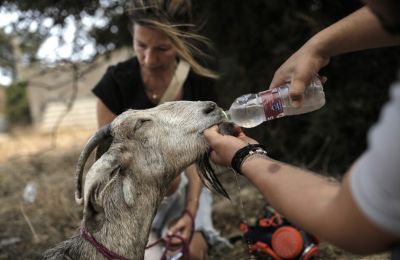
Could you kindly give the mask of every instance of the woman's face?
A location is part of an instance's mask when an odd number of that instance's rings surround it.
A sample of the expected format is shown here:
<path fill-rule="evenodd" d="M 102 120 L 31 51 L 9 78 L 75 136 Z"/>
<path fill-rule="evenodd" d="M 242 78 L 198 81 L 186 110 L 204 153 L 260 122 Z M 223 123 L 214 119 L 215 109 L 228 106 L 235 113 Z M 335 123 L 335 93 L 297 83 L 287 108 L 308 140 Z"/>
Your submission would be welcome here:
<path fill-rule="evenodd" d="M 161 73 L 167 70 L 173 66 L 175 66 L 177 54 L 173 46 L 171 41 L 166 34 L 162 32 L 155 29 L 135 24 L 134 27 L 134 34 L 133 43 L 135 52 L 137 56 L 142 69 L 143 70 L 148 73 L 153 74 Z"/>

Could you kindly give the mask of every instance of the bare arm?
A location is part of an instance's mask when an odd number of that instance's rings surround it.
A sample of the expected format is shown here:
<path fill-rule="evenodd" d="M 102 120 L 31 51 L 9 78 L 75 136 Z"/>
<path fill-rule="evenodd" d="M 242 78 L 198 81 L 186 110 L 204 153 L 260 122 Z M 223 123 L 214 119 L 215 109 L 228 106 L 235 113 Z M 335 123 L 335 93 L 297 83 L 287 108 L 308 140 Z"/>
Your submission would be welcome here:
<path fill-rule="evenodd" d="M 385 32 L 378 19 L 366 6 L 360 9 L 320 32 L 313 37 L 306 44 L 314 45 L 314 48 L 324 56 L 331 57 L 344 53 L 380 47 L 391 46 L 400 44 L 400 36 L 390 34 Z"/>
<path fill-rule="evenodd" d="M 254 156 L 245 161 L 241 169 L 243 173 L 249 180 L 263 195 L 270 204 L 294 223 L 308 231 L 321 237 L 329 242 L 354 253 L 372 253 L 389 249 L 392 244 L 400 240 L 378 227 L 363 215 L 356 205 L 350 191 L 349 184 L 349 174 L 346 175 L 342 184 L 328 181 L 314 173 L 267 158 L 261 158 Z M 218 133 L 217 126 L 205 131 L 205 136 L 212 148 L 211 158 L 217 163 L 228 166 L 233 156 L 237 150 L 254 141 L 242 135 L 241 139 L 230 136 L 223 136 Z"/>
<path fill-rule="evenodd" d="M 364 216 L 355 203 L 350 190 L 349 179 L 349 175 L 346 176 L 341 184 L 331 182 L 311 172 L 269 159 L 255 159 L 244 163 L 242 170 L 244 174 L 261 192 L 266 200 L 270 202 L 272 206 L 295 223 L 310 232 L 318 235 L 325 240 L 346 250 L 356 253 L 363 253 L 365 254 L 388 250 L 392 244 L 396 241 L 396 238 L 381 229 Z"/>
<path fill-rule="evenodd" d="M 195 218 L 198 208 L 201 190 L 203 186 L 198 174 L 196 165 L 192 164 L 184 171 L 188 179 L 188 185 L 186 195 L 186 209 L 191 212 Z M 189 239 L 192 232 L 195 232 L 192 229 L 193 220 L 191 218 L 188 214 L 183 214 L 169 230 L 168 234 L 170 235 L 179 233 L 185 240 Z M 172 243 L 180 244 L 180 241 L 176 240 L 173 240 Z"/>
<path fill-rule="evenodd" d="M 190 165 L 185 171 L 186 175 L 188 178 L 188 184 L 186 200 L 186 207 L 189 211 L 195 215 L 196 215 L 199 203 L 199 201 L 201 190 L 203 186 L 198 173 L 197 168 L 195 164 Z"/>
<path fill-rule="evenodd" d="M 107 124 L 112 122 L 115 117 L 116 119 L 116 115 L 108 109 L 108 107 L 99 99 L 97 99 L 96 107 L 97 115 L 97 120 L 98 126 L 99 128 Z"/>
<path fill-rule="evenodd" d="M 116 115 L 112 113 L 100 99 L 97 99 L 96 105 L 97 115 L 97 120 L 98 128 L 100 128 L 105 125 L 112 122 Z M 96 150 L 96 157 L 95 155 L 96 160 L 102 156 L 108 149 L 109 148 L 111 143 L 107 142 L 99 145 Z"/>
<path fill-rule="evenodd" d="M 284 63 L 280 67 L 275 73 L 274 77 L 270 85 L 270 88 L 278 87 L 288 82 L 291 82 L 290 96 L 295 106 L 299 106 L 301 102 L 304 90 L 314 76 L 317 75 L 321 68 L 325 66 L 329 63 L 331 57 L 348 52 L 380 47 L 398 45 L 400 44 L 400 36 L 394 36 L 389 34 L 384 31 L 375 15 L 366 7 L 364 7 L 318 33 L 308 41 Z"/>

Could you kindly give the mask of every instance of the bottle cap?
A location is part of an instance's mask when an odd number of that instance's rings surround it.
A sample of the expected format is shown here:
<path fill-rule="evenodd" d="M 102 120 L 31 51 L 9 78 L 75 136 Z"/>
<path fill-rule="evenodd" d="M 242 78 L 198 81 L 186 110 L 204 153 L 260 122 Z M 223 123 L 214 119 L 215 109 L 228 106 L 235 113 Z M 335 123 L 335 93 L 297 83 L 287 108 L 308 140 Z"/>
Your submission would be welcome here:
<path fill-rule="evenodd" d="M 275 232 L 272 237 L 272 247 L 275 252 L 281 257 L 287 259 L 285 258 L 291 259 L 297 257 L 302 252 L 304 243 L 301 235 L 298 230 L 290 226 L 285 226 L 278 228 Z"/>

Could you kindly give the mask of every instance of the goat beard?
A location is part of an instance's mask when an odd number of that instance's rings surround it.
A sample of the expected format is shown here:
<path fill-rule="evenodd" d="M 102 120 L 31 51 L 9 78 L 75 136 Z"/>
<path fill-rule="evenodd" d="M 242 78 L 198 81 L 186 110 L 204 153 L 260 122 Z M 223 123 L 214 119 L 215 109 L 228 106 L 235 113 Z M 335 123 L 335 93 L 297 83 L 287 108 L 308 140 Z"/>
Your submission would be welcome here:
<path fill-rule="evenodd" d="M 210 153 L 206 152 L 208 153 L 204 153 L 202 157 L 198 160 L 197 161 L 198 170 L 200 174 L 200 177 L 203 183 L 208 189 L 213 190 L 219 194 L 229 199 L 230 199 L 229 195 L 228 194 L 216 175 L 214 167 L 211 164 L 210 157 Z"/>
<path fill-rule="evenodd" d="M 229 199 L 230 199 L 228 194 L 219 180 L 215 172 L 215 164 L 214 167 L 210 159 L 210 152 L 206 152 L 197 162 L 200 174 L 200 177 L 203 183 L 208 189 L 216 191 L 219 194 Z M 223 122 L 218 125 L 220 134 L 227 135 L 238 136 L 240 132 L 240 127 L 230 122 Z"/>

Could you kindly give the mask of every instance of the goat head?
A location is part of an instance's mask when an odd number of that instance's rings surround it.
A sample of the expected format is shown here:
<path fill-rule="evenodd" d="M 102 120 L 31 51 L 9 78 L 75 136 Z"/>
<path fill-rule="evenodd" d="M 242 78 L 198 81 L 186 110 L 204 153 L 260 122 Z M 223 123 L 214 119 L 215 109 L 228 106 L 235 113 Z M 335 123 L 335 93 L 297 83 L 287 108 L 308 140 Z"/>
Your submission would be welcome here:
<path fill-rule="evenodd" d="M 116 176 L 121 175 L 121 171 L 142 174 L 141 178 L 155 178 L 167 180 L 172 180 L 187 166 L 197 161 L 204 161 L 205 156 L 208 152 L 209 147 L 202 134 L 206 128 L 224 121 L 224 117 L 220 110 L 215 103 L 207 101 L 202 102 L 182 101 L 166 103 L 151 109 L 143 110 L 129 110 L 121 114 L 110 124 L 98 130 L 89 140 L 82 151 L 77 164 L 75 180 L 76 185 L 75 198 L 79 205 L 92 199 L 101 204 L 104 192 L 111 183 L 116 180 Z M 107 141 L 111 142 L 110 148 L 93 165 L 88 171 L 84 188 L 82 186 L 82 181 L 84 166 L 91 152 L 100 144 Z M 224 196 L 229 197 L 216 177 L 211 167 L 202 166 L 200 170 L 202 179 L 205 184 Z M 128 178 L 123 181 L 123 193 L 125 202 L 129 205 L 133 203 L 131 197 L 133 186 L 128 184 L 132 181 Z"/>

